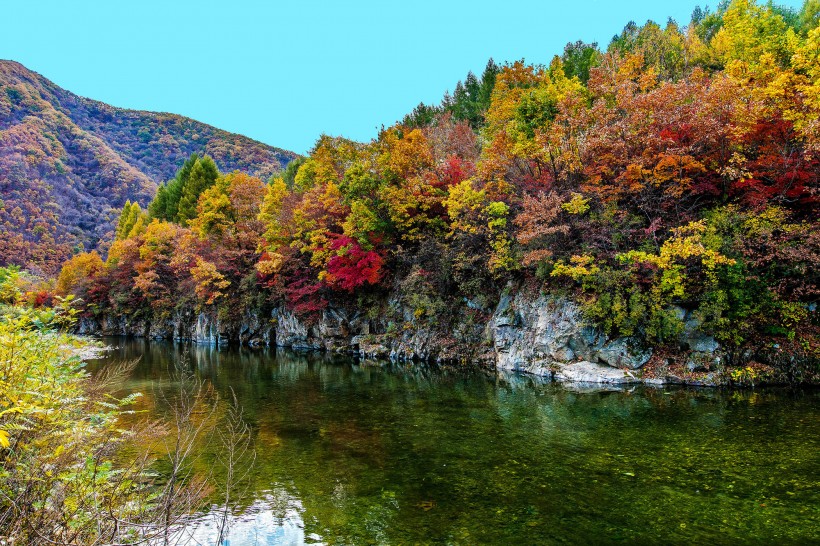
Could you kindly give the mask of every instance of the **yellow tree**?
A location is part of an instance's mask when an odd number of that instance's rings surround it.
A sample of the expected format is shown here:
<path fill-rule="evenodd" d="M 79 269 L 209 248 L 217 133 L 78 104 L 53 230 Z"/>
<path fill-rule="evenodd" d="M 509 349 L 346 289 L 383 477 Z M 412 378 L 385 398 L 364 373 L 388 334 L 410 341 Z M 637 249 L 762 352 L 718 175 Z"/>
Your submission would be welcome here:
<path fill-rule="evenodd" d="M 796 36 L 794 30 L 786 24 L 781 15 L 774 10 L 771 5 L 758 5 L 755 0 L 732 0 L 722 17 L 722 26 L 709 44 L 719 60 L 726 66 L 734 62 L 747 66 L 752 66 L 758 63 L 762 55 L 770 53 L 781 67 L 787 65 L 796 45 Z"/>
<path fill-rule="evenodd" d="M 94 284 L 98 276 L 104 272 L 105 267 L 100 255 L 95 251 L 88 253 L 81 253 L 76 255 L 64 263 L 57 280 L 55 294 L 61 296 L 73 295 L 78 298 L 85 298 L 88 291 Z"/>

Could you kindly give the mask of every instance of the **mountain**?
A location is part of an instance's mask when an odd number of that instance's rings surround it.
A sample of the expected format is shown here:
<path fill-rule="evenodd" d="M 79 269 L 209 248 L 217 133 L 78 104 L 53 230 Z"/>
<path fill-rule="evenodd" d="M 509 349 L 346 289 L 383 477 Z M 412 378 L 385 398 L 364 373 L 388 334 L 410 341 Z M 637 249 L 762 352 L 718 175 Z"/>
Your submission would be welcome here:
<path fill-rule="evenodd" d="M 64 260 L 80 249 L 97 248 L 112 230 L 119 211 L 127 199 L 147 205 L 159 183 L 171 178 L 187 157 L 194 153 L 211 155 L 223 172 L 239 170 L 265 179 L 282 168 L 298 155 L 179 115 L 122 109 L 75 95 L 16 62 L 0 60 L 0 265 L 14 264 L 52 275 Z"/>

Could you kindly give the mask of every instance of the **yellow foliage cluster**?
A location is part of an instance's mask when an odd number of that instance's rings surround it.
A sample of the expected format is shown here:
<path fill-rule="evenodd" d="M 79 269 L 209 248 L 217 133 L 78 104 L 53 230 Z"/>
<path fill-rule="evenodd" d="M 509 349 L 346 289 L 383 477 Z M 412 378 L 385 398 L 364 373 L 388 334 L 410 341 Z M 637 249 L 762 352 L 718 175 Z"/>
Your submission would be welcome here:
<path fill-rule="evenodd" d="M 707 230 L 706 221 L 700 220 L 672 230 L 673 235 L 663 243 L 658 254 L 654 254 L 635 250 L 619 255 L 618 259 L 625 263 L 650 263 L 662 270 L 668 269 L 689 258 L 698 258 L 703 266 L 710 271 L 721 265 L 735 265 L 735 260 L 724 256 L 714 249 L 707 248 L 703 237 Z"/>
<path fill-rule="evenodd" d="M 550 276 L 557 277 L 565 276 L 569 277 L 576 281 L 579 281 L 586 277 L 594 275 L 599 272 L 599 268 L 595 264 L 595 260 L 593 256 L 585 255 L 573 255 L 570 259 L 570 265 L 560 260 L 555 264 Z"/>

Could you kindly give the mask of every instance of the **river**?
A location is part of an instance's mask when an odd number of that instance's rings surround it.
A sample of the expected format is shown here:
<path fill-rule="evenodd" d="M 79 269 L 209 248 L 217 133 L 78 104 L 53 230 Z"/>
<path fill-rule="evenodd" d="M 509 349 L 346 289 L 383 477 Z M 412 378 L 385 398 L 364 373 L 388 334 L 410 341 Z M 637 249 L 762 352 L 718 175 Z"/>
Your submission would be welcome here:
<path fill-rule="evenodd" d="M 350 358 L 267 349 L 219 348 L 108 338 L 116 348 L 92 369 L 111 362 L 140 358 L 124 390 L 144 393 L 135 406 L 141 417 L 162 417 L 176 385 L 172 371 L 182 361 L 221 397 L 220 412 L 235 393 L 251 431 L 256 457 L 247 480 L 237 487 L 230 508 L 230 546 L 281 544 L 602 544 L 612 543 L 807 544 L 820 541 L 820 391 L 808 390 L 721 391 L 672 388 L 608 390 L 544 382 L 527 376 L 441 370 L 421 365 L 364 365 Z M 221 501 L 215 495 L 211 512 L 205 511 L 185 530 L 195 543 L 212 544 Z M 198 465 L 217 473 L 217 441 L 203 441 L 197 454 Z"/>

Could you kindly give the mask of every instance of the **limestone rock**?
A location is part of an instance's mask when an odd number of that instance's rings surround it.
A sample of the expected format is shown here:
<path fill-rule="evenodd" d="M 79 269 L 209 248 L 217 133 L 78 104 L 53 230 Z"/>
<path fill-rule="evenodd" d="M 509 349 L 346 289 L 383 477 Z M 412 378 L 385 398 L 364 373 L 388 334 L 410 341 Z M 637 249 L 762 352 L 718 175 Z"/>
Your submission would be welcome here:
<path fill-rule="evenodd" d="M 610 366 L 619 368 L 624 367 L 631 369 L 638 369 L 648 362 L 652 355 L 652 349 L 642 349 L 639 345 L 638 341 L 632 338 L 618 338 L 608 343 L 598 351 L 598 359 Z"/>
<path fill-rule="evenodd" d="M 519 292 L 514 295 L 506 295 L 502 297 L 488 325 L 488 333 L 496 352 L 496 364 L 499 369 L 512 370 L 525 370 L 531 373 L 550 373 L 550 364 L 569 362 L 579 357 L 584 358 L 593 354 L 601 341 L 594 331 L 586 327 L 577 304 L 566 299 L 540 295 L 532 297 Z"/>
<path fill-rule="evenodd" d="M 621 384 L 639 383 L 641 380 L 627 370 L 621 370 L 606 366 L 585 361 L 564 365 L 559 367 L 554 376 L 556 380 L 586 383 Z"/>

